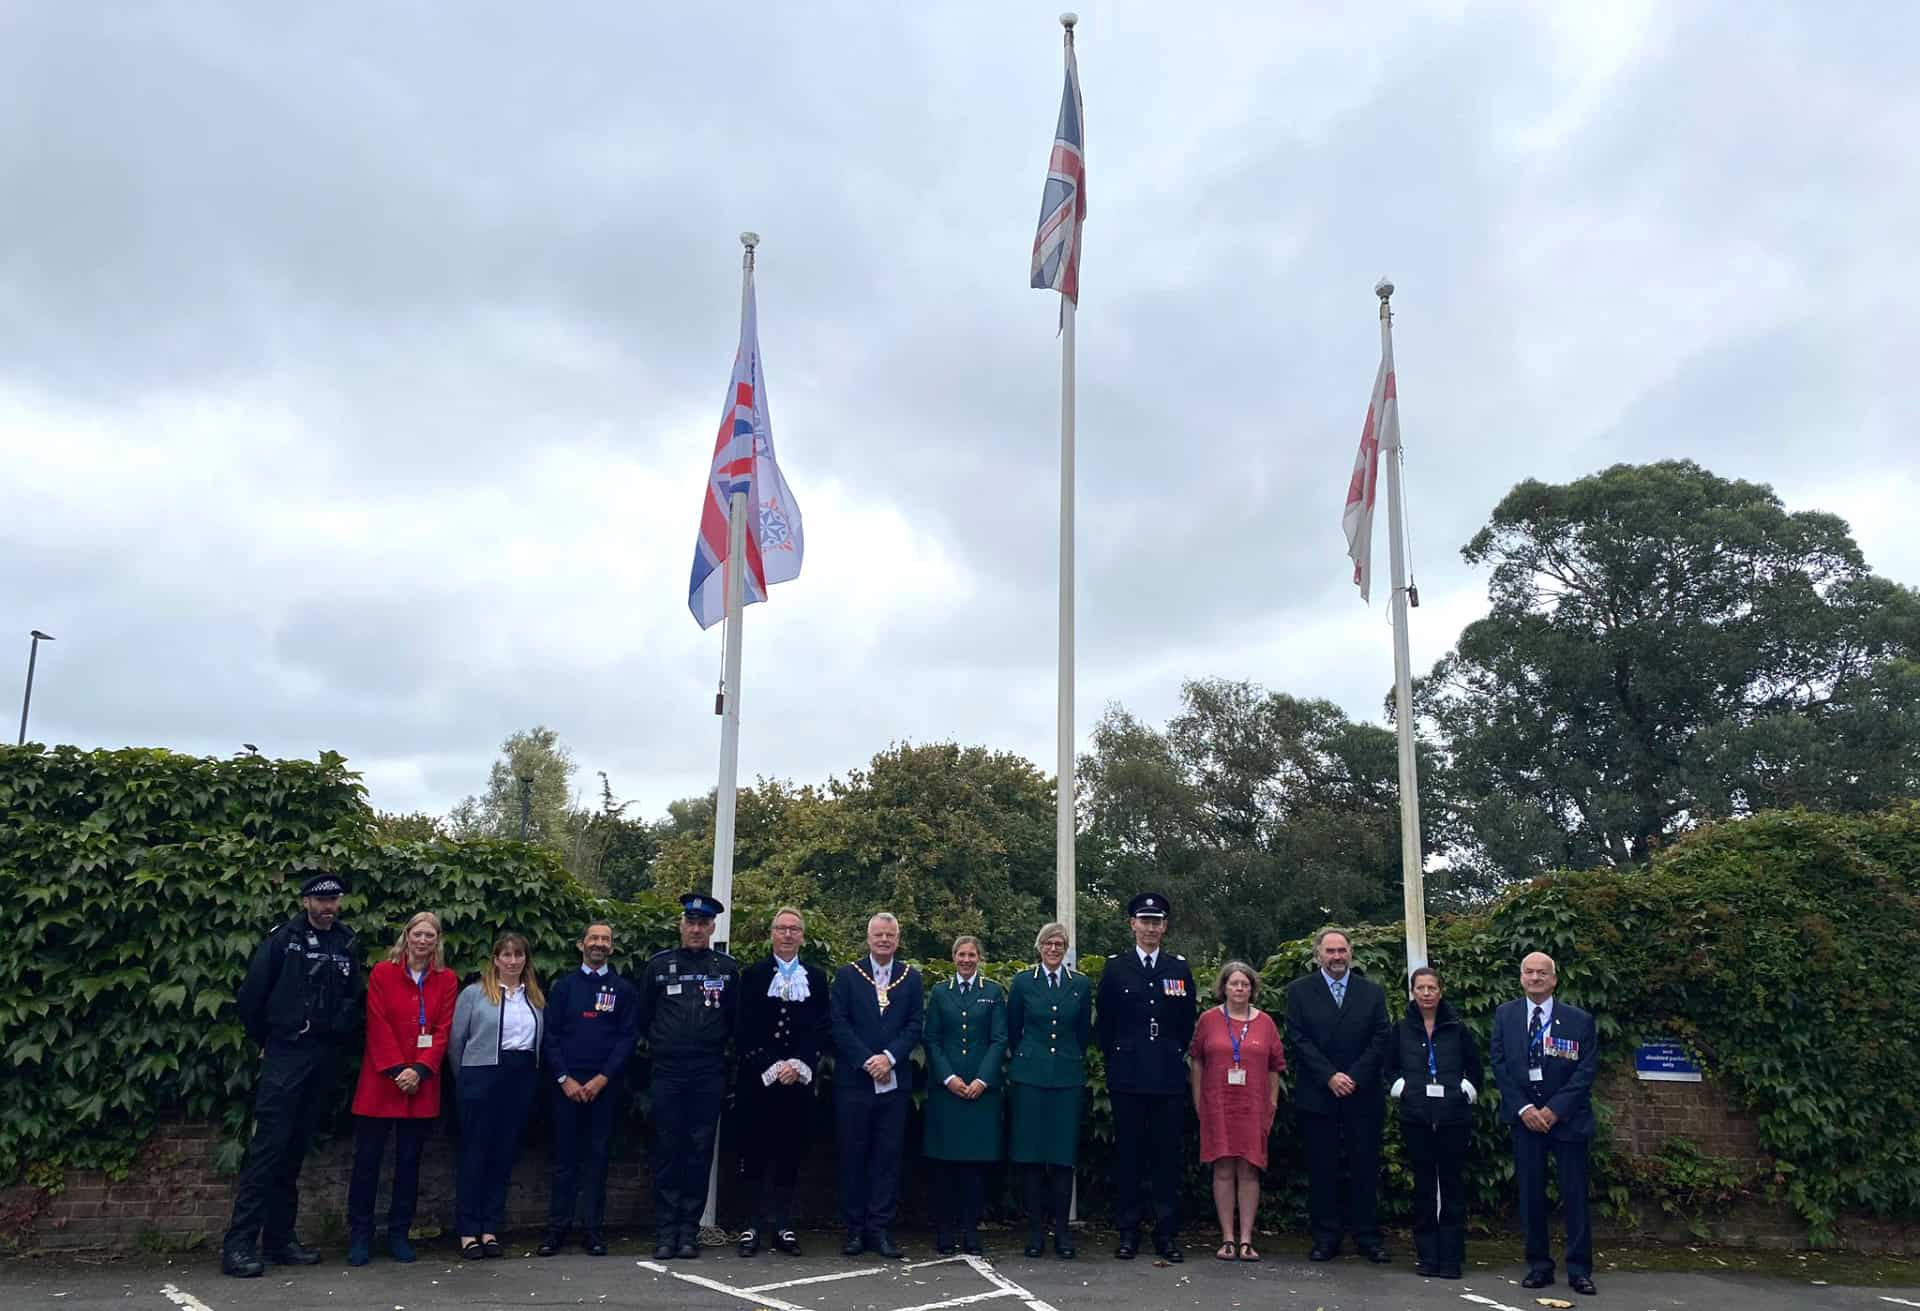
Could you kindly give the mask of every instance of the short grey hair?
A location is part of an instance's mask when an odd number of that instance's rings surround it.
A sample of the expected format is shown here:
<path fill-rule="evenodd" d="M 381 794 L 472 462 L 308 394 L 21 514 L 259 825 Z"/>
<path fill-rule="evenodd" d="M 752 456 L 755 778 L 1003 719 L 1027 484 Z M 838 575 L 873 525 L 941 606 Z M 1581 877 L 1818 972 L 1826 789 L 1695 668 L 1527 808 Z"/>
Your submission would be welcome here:
<path fill-rule="evenodd" d="M 871 915 L 868 921 L 869 929 L 875 922 L 884 921 L 890 923 L 898 930 L 900 921 L 891 911 L 882 910 Z"/>
<path fill-rule="evenodd" d="M 772 928 L 782 916 L 791 915 L 800 920 L 803 930 L 805 925 L 805 918 L 803 912 L 797 907 L 787 905 L 779 908 L 769 921 L 769 927 Z"/>
<path fill-rule="evenodd" d="M 1330 925 L 1320 929 L 1313 935 L 1312 944 L 1316 954 L 1328 935 L 1337 934 L 1341 936 L 1351 945 L 1351 935 L 1344 929 L 1337 926 Z"/>
<path fill-rule="evenodd" d="M 1053 921 L 1045 924 L 1038 930 L 1034 942 L 1034 949 L 1037 954 L 1043 945 L 1048 939 L 1058 936 L 1066 940 L 1067 946 L 1071 950 L 1071 936 L 1065 924 L 1059 921 Z"/>

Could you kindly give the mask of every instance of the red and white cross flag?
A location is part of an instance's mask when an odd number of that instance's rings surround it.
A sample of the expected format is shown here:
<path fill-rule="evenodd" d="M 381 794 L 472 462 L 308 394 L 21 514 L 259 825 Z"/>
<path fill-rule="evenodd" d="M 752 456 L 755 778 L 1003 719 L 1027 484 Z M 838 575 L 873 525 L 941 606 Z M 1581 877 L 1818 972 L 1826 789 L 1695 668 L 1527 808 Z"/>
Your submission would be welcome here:
<path fill-rule="evenodd" d="M 1353 579 L 1365 602 L 1370 602 L 1371 560 L 1371 538 L 1380 464 L 1383 452 L 1390 459 L 1398 458 L 1400 442 L 1395 375 L 1391 343 L 1383 340 L 1382 357 L 1370 400 L 1341 519 L 1354 569 Z"/>

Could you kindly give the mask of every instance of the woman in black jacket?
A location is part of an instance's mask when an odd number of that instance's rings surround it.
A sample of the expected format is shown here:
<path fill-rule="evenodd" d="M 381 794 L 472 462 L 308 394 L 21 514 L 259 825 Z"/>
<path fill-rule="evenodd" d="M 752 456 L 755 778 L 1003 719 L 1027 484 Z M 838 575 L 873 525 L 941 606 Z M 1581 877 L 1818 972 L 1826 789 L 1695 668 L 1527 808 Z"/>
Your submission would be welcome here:
<path fill-rule="evenodd" d="M 1424 965 L 1410 975 L 1411 1003 L 1394 1033 L 1394 1080 L 1389 1094 L 1400 1102 L 1401 1129 L 1414 1177 L 1413 1209 L 1417 1275 L 1461 1279 L 1465 1230 L 1464 1164 L 1471 1130 L 1472 1110 L 1484 1074 L 1476 1039 L 1443 999 L 1439 975 Z"/>

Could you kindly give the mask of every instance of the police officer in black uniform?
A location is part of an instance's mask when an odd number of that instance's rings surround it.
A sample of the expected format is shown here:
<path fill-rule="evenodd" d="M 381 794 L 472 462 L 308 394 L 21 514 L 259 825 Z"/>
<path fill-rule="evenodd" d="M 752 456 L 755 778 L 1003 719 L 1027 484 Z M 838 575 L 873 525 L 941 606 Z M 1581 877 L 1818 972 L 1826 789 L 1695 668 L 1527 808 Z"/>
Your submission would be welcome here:
<path fill-rule="evenodd" d="M 1170 915 L 1170 901 L 1161 893 L 1141 893 L 1127 907 L 1136 945 L 1107 957 L 1096 995 L 1095 1032 L 1104 1057 L 1114 1121 L 1114 1200 L 1118 1259 L 1132 1259 L 1138 1251 L 1143 1183 L 1151 1182 L 1154 1245 L 1160 1256 L 1172 1263 L 1184 1259 L 1177 1243 L 1185 1118 L 1191 1096 L 1186 1056 L 1196 1023 L 1197 985 L 1185 959 L 1164 950 L 1161 945 Z"/>
<path fill-rule="evenodd" d="M 652 1055 L 652 1105 L 654 1128 L 651 1161 L 656 1227 L 655 1260 L 697 1258 L 699 1226 L 706 1202 L 716 1134 L 726 1088 L 726 1045 L 733 1032 L 739 995 L 737 962 L 709 945 L 722 904 L 706 894 L 688 893 L 681 898 L 680 947 L 655 954 L 647 963 L 641 981 L 640 1028 Z"/>
<path fill-rule="evenodd" d="M 264 1049 L 254 1105 L 254 1130 L 236 1186 L 232 1218 L 222 1246 L 222 1272 L 233 1277 L 259 1277 L 265 1270 L 260 1254 L 277 1264 L 315 1265 L 321 1254 L 300 1244 L 293 1229 L 298 1205 L 298 1175 L 315 1126 L 329 1110 L 329 1097 L 350 1038 L 361 1026 L 363 983 L 354 932 L 337 919 L 346 880 L 332 873 L 309 877 L 301 887 L 301 912 L 269 933 L 253 954 L 236 1002 L 245 1032 Z"/>

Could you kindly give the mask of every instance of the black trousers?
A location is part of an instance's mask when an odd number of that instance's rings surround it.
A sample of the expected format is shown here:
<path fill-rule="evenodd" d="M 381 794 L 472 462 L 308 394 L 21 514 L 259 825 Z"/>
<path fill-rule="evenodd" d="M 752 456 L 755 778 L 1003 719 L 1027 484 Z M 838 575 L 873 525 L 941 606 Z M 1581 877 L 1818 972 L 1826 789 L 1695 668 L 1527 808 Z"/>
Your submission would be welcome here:
<path fill-rule="evenodd" d="M 1333 1113 L 1295 1112 L 1309 1179 L 1310 1231 L 1314 1245 L 1337 1248 L 1347 1233 L 1363 1251 L 1382 1245 L 1377 1219 L 1377 1184 L 1385 1111 L 1377 1093 L 1359 1093 L 1342 1100 Z"/>
<path fill-rule="evenodd" d="M 904 1085 L 885 1095 L 871 1095 L 864 1086 L 856 1089 L 858 1096 L 842 1094 L 836 1098 L 837 1147 L 842 1216 L 847 1231 L 871 1235 L 889 1228 L 897 1215 L 909 1100 L 909 1096 Z M 856 1083 L 867 1084 L 865 1076 L 856 1071 L 851 1073 Z"/>
<path fill-rule="evenodd" d="M 991 1163 L 982 1161 L 941 1161 L 932 1161 L 933 1207 L 937 1239 L 955 1240 L 976 1235 L 984 1206 L 986 1179 Z"/>
<path fill-rule="evenodd" d="M 745 1071 L 737 1092 L 735 1108 L 739 1148 L 739 1171 L 750 1216 L 749 1224 L 764 1233 L 777 1233 L 792 1228 L 792 1209 L 801 1161 L 811 1139 L 812 1088 L 804 1083 L 761 1085 L 757 1072 Z"/>
<path fill-rule="evenodd" d="M 1024 1203 L 1032 1243 L 1037 1246 L 1045 1240 L 1050 1221 L 1057 1244 L 1071 1244 L 1070 1215 L 1075 1173 L 1072 1166 L 1029 1164 L 1022 1166 Z"/>
<path fill-rule="evenodd" d="M 1179 1200 L 1186 1110 L 1191 1101 L 1187 1094 L 1114 1093 L 1110 1094 L 1115 1131 L 1113 1179 L 1115 1225 L 1122 1237 L 1138 1237 L 1145 1210 L 1142 1186 L 1151 1187 L 1152 1235 L 1157 1246 L 1173 1242 L 1179 1227 Z"/>
<path fill-rule="evenodd" d="M 706 1203 L 714 1146 L 725 1090 L 725 1069 L 723 1061 L 689 1066 L 684 1061 L 664 1065 L 656 1059 L 651 1082 L 653 1130 L 650 1159 L 656 1230 L 662 1240 L 695 1242 Z"/>
<path fill-rule="evenodd" d="M 270 1043 L 263 1057 L 254 1102 L 254 1129 L 236 1185 L 232 1218 L 223 1242 L 223 1251 L 253 1253 L 262 1239 L 270 1251 L 293 1241 L 298 1202 L 298 1176 L 315 1127 L 325 1119 L 340 1059 L 334 1044 L 307 1043 L 282 1046 Z"/>
<path fill-rule="evenodd" d="M 457 1075 L 461 1142 L 456 1184 L 455 1234 L 472 1237 L 499 1233 L 504 1223 L 507 1192 L 533 1103 L 538 1073 L 533 1052 L 501 1052 L 499 1066 L 462 1066 Z"/>
<path fill-rule="evenodd" d="M 1464 1166 L 1471 1130 L 1470 1123 L 1435 1125 L 1402 1118 L 1402 1134 L 1413 1175 L 1413 1234 L 1418 1264 L 1439 1270 L 1460 1271 L 1464 1260 L 1465 1224 Z"/>
<path fill-rule="evenodd" d="M 564 1235 L 571 1226 L 577 1203 L 583 1230 L 598 1234 L 604 1227 L 606 1182 L 612 1135 L 624 1082 L 615 1078 L 592 1101 L 584 1104 L 572 1102 L 552 1081 L 552 1181 L 547 1226 L 551 1234 Z"/>
<path fill-rule="evenodd" d="M 395 1168 L 387 1221 L 387 1233 L 406 1236 L 411 1226 L 417 1204 L 420 1157 L 436 1121 L 432 1119 L 374 1117 L 355 1115 L 354 1156 L 347 1201 L 347 1225 L 350 1236 L 370 1236 L 373 1229 L 381 1165 L 390 1131 L 395 1140 Z"/>
<path fill-rule="evenodd" d="M 1588 1139 L 1568 1140 L 1538 1133 L 1517 1124 L 1511 1127 L 1519 1208 L 1525 1240 L 1525 1254 L 1529 1272 L 1552 1277 L 1555 1266 L 1548 1237 L 1547 1164 L 1550 1155 L 1554 1160 L 1565 1221 L 1567 1275 L 1591 1277 L 1592 1270 L 1592 1238 L 1588 1198 Z"/>

